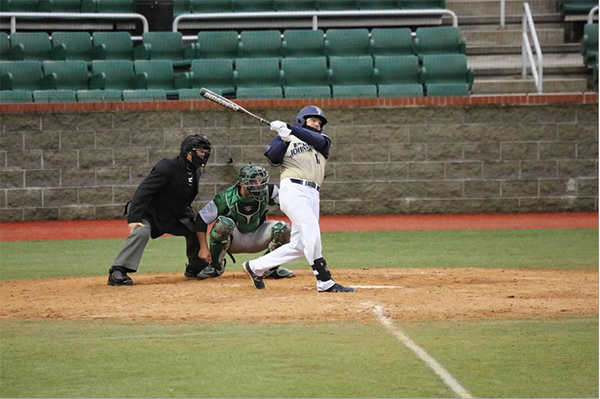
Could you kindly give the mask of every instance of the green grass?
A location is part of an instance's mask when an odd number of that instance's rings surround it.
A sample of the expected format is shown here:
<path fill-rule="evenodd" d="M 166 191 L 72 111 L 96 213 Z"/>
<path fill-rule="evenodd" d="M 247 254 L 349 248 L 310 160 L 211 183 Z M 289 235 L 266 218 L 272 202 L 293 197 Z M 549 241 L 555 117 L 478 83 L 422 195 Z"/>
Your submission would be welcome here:
<path fill-rule="evenodd" d="M 456 267 L 598 269 L 598 229 L 550 229 L 545 230 L 456 230 L 434 231 L 391 231 L 323 233 L 323 254 L 332 268 L 401 268 Z M 95 275 L 106 274 L 123 243 L 123 239 L 11 242 L 0 242 L 0 280 L 57 277 L 79 275 Z M 179 237 L 163 237 L 149 242 L 138 272 L 183 272 L 187 261 L 185 254 L 185 240 Z M 247 254 L 238 254 L 235 265 L 229 262 L 229 270 L 239 270 L 242 262 L 256 256 Z M 293 269 L 305 269 L 309 267 L 305 260 L 298 260 L 289 265 Z"/>

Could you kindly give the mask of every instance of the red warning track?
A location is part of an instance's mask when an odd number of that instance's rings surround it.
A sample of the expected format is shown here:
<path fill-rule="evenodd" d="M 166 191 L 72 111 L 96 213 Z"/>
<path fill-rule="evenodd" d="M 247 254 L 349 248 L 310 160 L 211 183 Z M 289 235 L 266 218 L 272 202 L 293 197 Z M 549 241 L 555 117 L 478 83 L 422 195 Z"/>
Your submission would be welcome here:
<path fill-rule="evenodd" d="M 598 228 L 598 213 L 593 211 L 588 213 L 536 213 L 514 214 L 472 214 L 450 215 L 392 215 L 340 216 L 322 216 L 320 222 L 321 232 L 352 231 L 396 230 L 454 230 L 477 229 L 543 229 L 566 228 Z M 127 223 L 122 219 L 115 220 L 53 221 L 0 223 L 0 241 L 72 240 L 77 239 L 121 238 L 128 236 Z M 283 217 L 274 217 L 273 219 L 287 220 Z"/>

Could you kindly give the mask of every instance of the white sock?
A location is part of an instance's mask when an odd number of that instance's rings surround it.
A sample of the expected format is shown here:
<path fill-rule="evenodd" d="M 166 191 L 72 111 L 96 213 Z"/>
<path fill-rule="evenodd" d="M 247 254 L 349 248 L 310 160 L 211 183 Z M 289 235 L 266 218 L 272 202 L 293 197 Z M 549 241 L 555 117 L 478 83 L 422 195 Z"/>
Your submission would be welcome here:
<path fill-rule="evenodd" d="M 320 292 L 325 291 L 332 287 L 335 283 L 331 278 L 330 280 L 324 281 L 317 280 L 317 290 Z"/>

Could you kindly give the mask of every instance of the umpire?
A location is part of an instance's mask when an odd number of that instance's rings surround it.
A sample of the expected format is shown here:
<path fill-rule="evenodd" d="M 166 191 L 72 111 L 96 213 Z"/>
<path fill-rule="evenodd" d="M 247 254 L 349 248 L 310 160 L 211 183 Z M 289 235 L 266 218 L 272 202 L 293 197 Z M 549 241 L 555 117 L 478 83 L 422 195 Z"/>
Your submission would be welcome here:
<path fill-rule="evenodd" d="M 149 238 L 157 238 L 166 233 L 186 237 L 188 264 L 185 272 L 185 276 L 195 276 L 209 264 L 198 257 L 200 246 L 194 223 L 194 213 L 190 207 L 198 192 L 198 184 L 203 168 L 209 159 L 211 147 L 210 142 L 204 135 L 197 134 L 186 137 L 182 142 L 179 156 L 169 159 L 163 159 L 156 164 L 149 174 L 138 186 L 131 201 L 125 206 L 130 234 L 126 239 L 122 249 L 109 269 L 108 286 L 133 285 L 132 279 L 126 274 L 136 272 Z"/>

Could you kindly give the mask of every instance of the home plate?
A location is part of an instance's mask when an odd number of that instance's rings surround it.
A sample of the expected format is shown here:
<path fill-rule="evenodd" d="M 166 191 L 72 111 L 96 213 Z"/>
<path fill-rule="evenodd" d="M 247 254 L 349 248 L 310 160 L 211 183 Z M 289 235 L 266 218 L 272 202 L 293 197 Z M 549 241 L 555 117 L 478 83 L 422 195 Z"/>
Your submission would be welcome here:
<path fill-rule="evenodd" d="M 404 286 L 394 286 L 376 285 L 352 285 L 351 287 L 355 288 L 366 289 L 401 289 L 406 287 Z"/>

